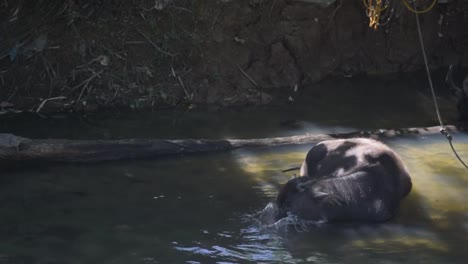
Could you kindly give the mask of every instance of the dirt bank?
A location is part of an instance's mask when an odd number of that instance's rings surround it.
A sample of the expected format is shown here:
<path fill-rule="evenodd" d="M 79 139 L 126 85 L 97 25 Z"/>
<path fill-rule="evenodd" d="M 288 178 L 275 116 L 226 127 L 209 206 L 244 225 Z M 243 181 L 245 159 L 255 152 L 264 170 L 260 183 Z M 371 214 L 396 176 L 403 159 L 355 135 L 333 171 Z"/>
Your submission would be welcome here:
<path fill-rule="evenodd" d="M 64 107 L 77 109 L 94 110 L 112 106 L 121 106 L 133 108 L 174 106 L 180 104 L 256 105 L 287 101 L 292 93 L 296 96 L 312 92 L 314 84 L 330 76 L 381 75 L 398 72 L 411 72 L 421 69 L 423 65 L 417 34 L 414 15 L 402 6 L 390 22 L 376 31 L 368 27 L 368 20 L 361 0 L 331 1 L 331 5 L 317 5 L 311 1 L 255 0 L 244 1 L 198 0 L 155 1 L 151 0 L 114 1 L 106 0 L 95 1 L 77 0 L 59 1 L 5 0 L 0 3 L 0 100 L 3 109 L 31 109 L 43 111 Z M 468 3 L 464 1 L 450 1 L 445 5 L 439 5 L 420 17 L 431 68 L 436 69 L 452 64 L 468 65 Z"/>

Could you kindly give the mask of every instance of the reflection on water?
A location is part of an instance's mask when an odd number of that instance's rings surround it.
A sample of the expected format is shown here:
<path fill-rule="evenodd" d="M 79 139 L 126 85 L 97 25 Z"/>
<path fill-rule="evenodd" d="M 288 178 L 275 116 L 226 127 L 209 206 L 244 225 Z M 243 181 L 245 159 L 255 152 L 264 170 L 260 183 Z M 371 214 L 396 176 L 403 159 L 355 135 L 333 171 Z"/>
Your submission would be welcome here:
<path fill-rule="evenodd" d="M 275 198 L 279 187 L 291 177 L 294 172 L 283 174 L 282 170 L 299 165 L 310 146 L 299 146 L 235 151 L 228 153 L 151 160 L 120 162 L 90 165 L 20 165 L 0 172 L 0 263 L 243 263 L 248 262 L 273 263 L 465 263 L 468 256 L 465 245 L 468 241 L 468 175 L 454 158 L 449 146 L 441 136 L 391 140 L 386 142 L 402 156 L 412 176 L 414 191 L 403 201 L 399 216 L 384 224 L 324 224 L 272 229 L 262 227 L 255 216 L 267 203 Z M 260 137 L 308 133 L 352 131 L 358 128 L 370 128 L 425 125 L 430 120 L 420 116 L 423 110 L 410 108 L 416 100 L 404 99 L 398 109 L 379 105 L 386 100 L 375 100 L 374 105 L 365 105 L 373 112 L 351 107 L 350 101 L 357 100 L 357 96 L 347 95 L 347 100 L 339 99 L 335 111 L 313 112 L 304 106 L 286 111 L 281 109 L 219 113 L 194 113 L 180 116 L 174 125 L 172 115 L 124 115 L 116 119 L 90 118 L 83 121 L 67 118 L 40 119 L 27 117 L 0 120 L 2 131 L 32 137 L 106 138 L 141 137 Z M 455 134 L 455 145 L 463 158 L 468 159 L 468 135 Z M 287 118 L 298 121 L 282 122 Z"/>

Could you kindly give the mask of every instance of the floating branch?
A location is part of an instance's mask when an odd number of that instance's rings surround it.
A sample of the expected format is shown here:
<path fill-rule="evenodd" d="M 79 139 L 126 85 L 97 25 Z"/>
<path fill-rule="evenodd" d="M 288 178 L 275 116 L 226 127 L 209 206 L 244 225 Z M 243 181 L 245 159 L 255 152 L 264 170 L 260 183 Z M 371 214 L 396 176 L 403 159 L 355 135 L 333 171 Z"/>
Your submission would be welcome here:
<path fill-rule="evenodd" d="M 330 139 L 364 137 L 379 139 L 399 137 L 416 137 L 427 135 L 439 134 L 439 127 L 426 127 L 424 128 L 411 128 L 369 131 L 362 131 L 338 134 L 310 134 L 286 137 L 247 139 L 221 139 L 217 140 L 205 139 L 180 139 L 176 140 L 156 139 L 97 140 L 38 139 L 30 139 L 8 134 L 0 134 L 0 161 L 37 161 L 60 162 L 96 162 L 177 155 L 226 151 L 242 148 L 269 147 L 288 145 L 311 144 Z M 447 130 L 451 132 L 466 131 L 467 124 L 456 126 L 446 126 Z"/>

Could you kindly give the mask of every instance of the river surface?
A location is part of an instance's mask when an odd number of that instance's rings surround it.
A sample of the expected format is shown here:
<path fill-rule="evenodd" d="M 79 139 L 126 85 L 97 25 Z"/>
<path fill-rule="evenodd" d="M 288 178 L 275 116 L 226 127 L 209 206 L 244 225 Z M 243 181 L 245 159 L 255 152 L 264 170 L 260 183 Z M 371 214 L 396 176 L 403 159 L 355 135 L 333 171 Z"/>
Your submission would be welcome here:
<path fill-rule="evenodd" d="M 290 178 L 293 172 L 285 174 L 280 171 L 300 164 L 311 145 L 241 150 L 224 153 L 84 165 L 45 164 L 39 165 L 21 164 L 2 170 L 0 180 L 0 263 L 267 263 L 466 263 L 468 255 L 468 174 L 455 159 L 444 137 L 436 136 L 393 139 L 385 142 L 401 155 L 412 176 L 413 190 L 403 202 L 397 217 L 383 224 L 323 224 L 316 227 L 296 227 L 277 231 L 263 230 L 255 216 L 267 203 L 275 198 L 280 186 Z M 218 110 L 165 111 L 156 113 L 97 114 L 88 117 L 56 114 L 45 118 L 28 114 L 0 118 L 1 131 L 34 138 L 114 139 L 119 138 L 243 138 L 281 136 L 309 133 L 333 133 L 369 129 L 436 125 L 432 110 L 418 93 L 408 91 L 403 99 L 392 92 L 366 92 L 349 94 L 340 99 L 307 97 L 296 100 L 297 104 L 279 108 L 262 108 L 224 111 Z M 455 145 L 463 159 L 468 160 L 468 134 L 455 134 Z"/>

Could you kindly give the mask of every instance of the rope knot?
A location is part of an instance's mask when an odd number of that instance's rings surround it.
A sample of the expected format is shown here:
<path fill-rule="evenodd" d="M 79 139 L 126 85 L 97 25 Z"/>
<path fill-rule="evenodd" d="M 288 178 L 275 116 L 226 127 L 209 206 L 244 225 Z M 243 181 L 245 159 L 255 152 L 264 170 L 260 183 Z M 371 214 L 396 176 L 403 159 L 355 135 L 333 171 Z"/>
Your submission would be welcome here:
<path fill-rule="evenodd" d="M 452 137 L 445 127 L 443 127 L 440 129 L 440 133 L 443 134 L 450 142 L 452 139 Z"/>

